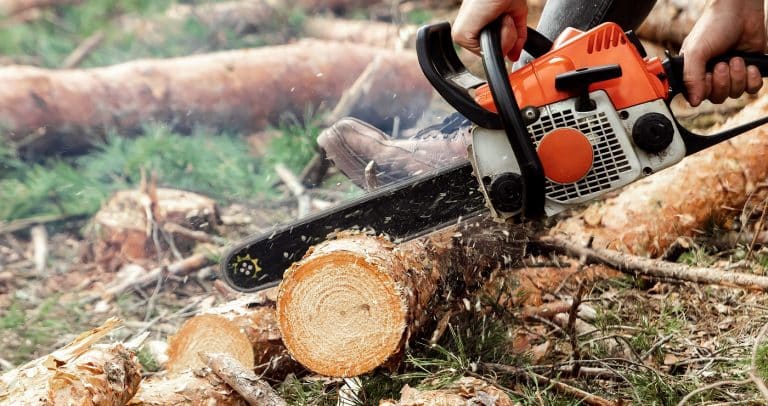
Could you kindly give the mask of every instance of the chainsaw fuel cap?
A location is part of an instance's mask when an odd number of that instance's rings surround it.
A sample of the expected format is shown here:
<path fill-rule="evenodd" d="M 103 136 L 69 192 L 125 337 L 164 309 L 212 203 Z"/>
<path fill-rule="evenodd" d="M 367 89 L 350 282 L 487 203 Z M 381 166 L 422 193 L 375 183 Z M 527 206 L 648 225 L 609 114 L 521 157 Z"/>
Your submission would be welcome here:
<path fill-rule="evenodd" d="M 550 181 L 561 184 L 575 183 L 585 177 L 592 167 L 594 158 L 593 148 L 588 138 L 581 132 L 572 128 L 560 128 L 547 133 L 541 140 L 537 148 L 537 152 L 543 167 L 545 177 Z"/>

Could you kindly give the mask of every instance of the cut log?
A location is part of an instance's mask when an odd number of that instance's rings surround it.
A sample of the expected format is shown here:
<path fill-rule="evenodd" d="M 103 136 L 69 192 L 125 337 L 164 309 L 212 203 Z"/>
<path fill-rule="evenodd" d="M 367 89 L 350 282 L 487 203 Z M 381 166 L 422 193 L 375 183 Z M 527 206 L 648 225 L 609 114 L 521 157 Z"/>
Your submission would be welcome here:
<path fill-rule="evenodd" d="M 102 139 L 107 128 L 114 128 L 125 134 L 141 130 L 141 124 L 155 120 L 166 122 L 182 132 L 198 124 L 245 131 L 262 129 L 271 123 L 277 125 L 286 114 L 302 118 L 307 107 L 312 105 L 316 110 L 335 105 L 342 94 L 377 55 L 395 52 L 345 43 L 304 40 L 289 45 L 223 52 L 162 60 L 140 60 L 103 68 L 58 71 L 19 66 L 0 67 L 0 105 L 7 107 L 0 111 L 0 121 L 3 125 L 2 139 L 13 142 L 25 153 L 65 152 L 74 153 Z M 420 84 L 397 80 L 386 84 L 398 90 L 400 104 L 407 104 L 412 99 L 420 101 L 425 97 L 417 92 L 425 88 Z M 403 70 L 392 76 L 399 78 L 415 78 L 420 70 L 414 53 L 410 52 L 391 56 Z"/>
<path fill-rule="evenodd" d="M 234 324 L 225 318 L 217 315 L 208 314 L 196 316 L 187 321 L 169 341 L 168 355 L 169 359 L 165 367 L 171 377 L 187 370 L 196 370 L 205 367 L 205 363 L 198 354 L 212 352 L 226 352 L 246 368 L 252 369 L 254 365 L 254 356 L 252 346 L 244 332 Z"/>
<path fill-rule="evenodd" d="M 551 231 L 552 235 L 561 235 L 585 245 L 590 238 L 595 238 L 591 245 L 596 248 L 609 248 L 635 254 L 660 255 L 680 236 L 689 236 L 704 228 L 709 221 L 720 221 L 724 216 L 733 215 L 749 198 L 756 199 L 755 192 L 765 193 L 765 188 L 758 188 L 768 175 L 768 165 L 764 162 L 768 152 L 768 128 L 761 127 L 738 137 L 688 157 L 676 165 L 629 186 L 615 197 L 591 204 L 584 210 L 561 221 Z M 723 127 L 736 126 L 768 115 L 768 98 L 761 98 L 732 117 Z"/>
<path fill-rule="evenodd" d="M 32 9 L 48 7 L 59 5 L 77 4 L 83 1 L 81 0 L 0 0 L 0 18 L 7 17 L 11 17 L 15 15 Z"/>
<path fill-rule="evenodd" d="M 102 326 L 78 336 L 73 342 L 50 354 L 19 367 L 0 376 L 0 405 L 38 404 L 65 405 L 124 405 L 137 391 L 141 378 L 141 368 L 135 354 L 120 344 L 96 344 L 121 324 L 119 320 L 113 318 L 106 321 Z"/>
<path fill-rule="evenodd" d="M 154 189 L 117 191 L 92 219 L 92 239 L 94 243 L 94 256 L 97 261 L 103 263 L 110 262 L 109 268 L 116 264 L 149 258 L 156 254 L 158 248 L 163 249 L 168 246 L 168 239 L 161 236 L 165 224 L 173 224 L 197 231 L 211 231 L 220 222 L 215 201 L 202 195 L 180 190 L 162 188 Z M 194 246 L 195 240 L 180 234 L 172 234 L 174 246 L 181 252 L 187 252 Z"/>
<path fill-rule="evenodd" d="M 439 291 L 447 292 L 452 290 L 456 281 L 476 281 L 480 273 L 489 269 L 517 263 L 521 257 L 528 231 L 521 227 L 512 228 L 484 219 L 444 230 L 425 239 L 416 240 L 396 246 L 382 238 L 359 234 L 346 234 L 317 245 L 287 271 L 281 284 L 277 302 L 277 316 L 284 343 L 293 357 L 307 368 L 322 375 L 346 377 L 360 375 L 386 363 L 395 365 L 410 337 L 420 332 L 425 325 L 440 317 L 429 306 Z"/>
<path fill-rule="evenodd" d="M 499 388 L 489 383 L 479 379 L 470 377 L 464 377 L 444 388 L 436 390 L 419 390 L 405 385 L 401 391 L 401 397 L 399 401 L 391 400 L 380 401 L 379 406 L 400 406 L 423 405 L 484 405 L 511 406 L 515 404 L 506 393 Z"/>
<path fill-rule="evenodd" d="M 170 340 L 169 359 L 166 370 L 176 372 L 202 367 L 202 363 L 197 356 L 197 352 L 227 352 L 233 354 L 243 364 L 251 368 L 255 366 L 258 373 L 275 376 L 296 370 L 298 366 L 290 359 L 282 342 L 275 314 L 276 287 L 256 294 L 251 294 L 209 309 L 187 321 Z M 205 338 L 219 336 L 226 333 L 227 337 L 212 339 Z M 221 340 L 226 340 L 235 344 L 224 344 Z M 189 351 L 193 346 L 195 351 Z"/>

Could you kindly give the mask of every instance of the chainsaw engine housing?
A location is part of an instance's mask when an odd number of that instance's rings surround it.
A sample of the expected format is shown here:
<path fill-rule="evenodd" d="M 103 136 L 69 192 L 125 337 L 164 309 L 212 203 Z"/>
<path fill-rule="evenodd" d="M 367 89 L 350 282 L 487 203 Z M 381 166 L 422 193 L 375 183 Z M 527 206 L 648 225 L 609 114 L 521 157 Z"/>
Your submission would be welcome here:
<path fill-rule="evenodd" d="M 520 107 L 526 128 L 542 164 L 546 181 L 545 213 L 550 215 L 595 198 L 676 163 L 686 155 L 686 148 L 666 101 L 669 89 L 661 62 L 656 58 L 644 57 L 638 42 L 612 23 L 605 23 L 587 32 L 568 28 L 554 43 L 551 51 L 509 75 L 510 84 Z M 503 219 L 519 214 L 522 204 L 519 194 L 522 176 L 506 133 L 477 126 L 473 130 L 471 158 L 481 189 L 494 215 Z M 492 112 L 495 108 L 489 89 L 485 86 L 476 89 L 475 101 Z"/>

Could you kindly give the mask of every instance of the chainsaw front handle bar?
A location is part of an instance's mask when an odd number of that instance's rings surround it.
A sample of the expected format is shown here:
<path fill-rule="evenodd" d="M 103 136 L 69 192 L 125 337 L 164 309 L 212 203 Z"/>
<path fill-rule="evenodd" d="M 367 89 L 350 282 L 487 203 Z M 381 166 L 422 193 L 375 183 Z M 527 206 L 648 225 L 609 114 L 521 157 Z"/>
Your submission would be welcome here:
<path fill-rule="evenodd" d="M 459 112 L 476 124 L 485 128 L 505 131 L 520 168 L 523 188 L 522 197 L 523 201 L 521 215 L 526 218 L 537 218 L 544 215 L 545 192 L 545 179 L 543 169 L 537 153 L 525 126 L 518 104 L 510 85 L 501 46 L 501 18 L 482 29 L 480 37 L 482 59 L 491 92 L 499 114 L 489 111 L 477 104 L 469 92 L 487 82 L 471 73 L 459 59 L 451 37 L 451 28 L 448 22 L 421 27 L 417 33 L 417 54 L 420 65 L 426 77 L 442 97 Z M 535 58 L 551 51 L 552 41 L 528 26 L 527 39 L 523 49 Z"/>
<path fill-rule="evenodd" d="M 677 127 L 686 147 L 686 155 L 692 154 L 729 139 L 762 125 L 768 123 L 768 116 L 712 135 L 703 135 L 694 133 L 687 129 L 674 118 Z M 667 101 L 668 105 L 677 94 L 687 94 L 683 79 L 684 56 L 680 55 L 674 56 L 667 54 L 667 59 L 662 63 L 668 76 L 668 81 L 670 88 L 670 94 Z M 711 59 L 706 66 L 706 71 L 711 72 L 716 64 L 722 62 L 728 63 L 733 57 L 742 57 L 747 66 L 751 65 L 756 66 L 763 77 L 768 77 L 768 55 L 756 53 L 730 52 Z"/>

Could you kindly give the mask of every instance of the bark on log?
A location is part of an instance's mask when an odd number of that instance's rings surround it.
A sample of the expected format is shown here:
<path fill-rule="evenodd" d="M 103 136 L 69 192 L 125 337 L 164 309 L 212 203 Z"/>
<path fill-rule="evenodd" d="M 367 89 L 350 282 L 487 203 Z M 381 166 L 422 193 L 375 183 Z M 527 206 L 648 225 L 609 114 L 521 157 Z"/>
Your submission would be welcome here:
<path fill-rule="evenodd" d="M 210 369 L 234 389 L 252 406 L 285 406 L 286 402 L 281 398 L 277 394 L 267 383 L 256 376 L 250 368 L 246 368 L 228 353 L 201 353 L 200 357 Z"/>
<path fill-rule="evenodd" d="M 686 158 L 675 166 L 638 182 L 628 187 L 615 197 L 591 204 L 585 210 L 559 222 L 551 231 L 551 235 L 561 235 L 585 245 L 592 236 L 594 240 L 592 246 L 596 248 L 610 248 L 636 254 L 655 256 L 662 254 L 667 247 L 680 236 L 689 236 L 705 226 L 709 220 L 718 221 L 737 210 L 755 193 L 768 175 L 768 165 L 764 162 L 768 152 L 768 127 L 764 126 Z M 761 98 L 732 117 L 723 127 L 729 127 L 755 120 L 768 114 L 768 98 Z"/>
<path fill-rule="evenodd" d="M 396 66 L 403 68 L 395 77 L 417 77 L 420 70 L 414 53 L 397 54 L 376 48 L 345 43 L 304 40 L 290 45 L 231 51 L 162 60 L 140 60 L 103 68 L 57 71 L 21 66 L 0 68 L 0 105 L 7 107 L 0 111 L 0 123 L 4 124 L 3 138 L 14 143 L 27 152 L 76 152 L 102 138 L 107 128 L 116 128 L 124 134 L 140 130 L 142 123 L 155 120 L 167 122 L 182 132 L 197 124 L 248 131 L 262 129 L 269 123 L 276 124 L 287 114 L 302 118 L 307 106 L 333 106 L 342 94 L 377 55 L 388 54 L 395 60 L 404 61 Z M 425 100 L 422 84 L 399 81 L 388 83 L 389 88 L 396 89 L 402 103 Z"/>
<path fill-rule="evenodd" d="M 313 17 L 306 19 L 302 27 L 304 35 L 314 38 L 326 40 L 351 42 L 393 49 L 411 48 L 415 47 L 416 32 L 418 27 L 410 24 L 398 25 L 379 21 L 351 20 L 339 18 Z"/>
<path fill-rule="evenodd" d="M 497 387 L 482 380 L 470 377 L 464 377 L 444 388 L 436 390 L 420 390 L 412 388 L 406 384 L 401 391 L 401 397 L 399 401 L 389 400 L 380 401 L 379 406 L 446 405 L 484 405 L 511 406 L 515 404 L 506 393 Z"/>
<path fill-rule="evenodd" d="M 387 133 L 392 133 L 396 122 L 402 128 L 411 128 L 421 117 L 422 113 L 431 100 L 433 90 L 430 84 L 425 80 L 422 72 L 407 69 L 413 61 L 392 55 L 380 55 L 375 58 L 361 74 L 348 90 L 344 93 L 334 109 L 326 119 L 327 124 L 331 124 L 346 116 L 359 118 Z M 390 86 L 401 81 L 417 86 L 406 93 L 400 93 L 405 89 Z"/>
<path fill-rule="evenodd" d="M 412 241 L 396 246 L 382 238 L 358 234 L 343 234 L 339 239 L 326 241 L 316 246 L 286 272 L 277 300 L 277 316 L 284 343 L 293 357 L 309 369 L 326 376 L 357 376 L 389 362 L 396 363 L 409 339 L 437 317 L 429 306 L 440 291 L 450 291 L 457 280 L 470 281 L 477 280 L 480 273 L 492 268 L 512 265 L 519 261 L 529 231 L 521 227 L 512 228 L 484 218 L 441 231 L 427 238 Z"/>
<path fill-rule="evenodd" d="M 649 15 L 637 30 L 638 36 L 654 42 L 676 46 L 680 46 L 696 22 L 702 14 L 706 6 L 707 0 L 659 0 L 654 7 Z"/>
<path fill-rule="evenodd" d="M 680 46 L 706 7 L 707 0 L 658 0 L 646 19 L 637 30 L 638 36 L 645 39 L 665 45 Z M 541 10 L 545 4 L 547 0 L 528 0 L 529 8 Z"/>
<path fill-rule="evenodd" d="M 202 370 L 188 370 L 171 377 L 157 377 L 143 381 L 138 391 L 128 404 L 132 406 L 164 406 L 168 405 L 191 406 L 205 405 L 228 406 L 247 406 L 248 404 L 239 394 L 214 373 L 206 368 Z"/>
<path fill-rule="evenodd" d="M 82 0 L 0 0 L 0 18 L 7 17 L 11 17 L 22 12 L 37 8 L 48 7 L 57 5 L 74 4 L 79 4 Z"/>
<path fill-rule="evenodd" d="M 0 376 L 0 405 L 38 404 L 65 405 L 124 405 L 137 391 L 141 378 L 140 372 L 141 368 L 133 352 L 125 348 L 122 344 L 102 345 L 95 344 L 120 325 L 118 319 L 109 319 L 102 326 L 78 336 L 73 342 L 50 354 L 19 367 Z"/>

